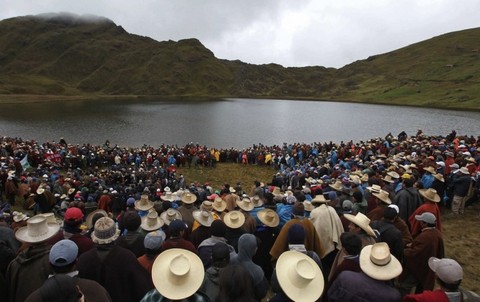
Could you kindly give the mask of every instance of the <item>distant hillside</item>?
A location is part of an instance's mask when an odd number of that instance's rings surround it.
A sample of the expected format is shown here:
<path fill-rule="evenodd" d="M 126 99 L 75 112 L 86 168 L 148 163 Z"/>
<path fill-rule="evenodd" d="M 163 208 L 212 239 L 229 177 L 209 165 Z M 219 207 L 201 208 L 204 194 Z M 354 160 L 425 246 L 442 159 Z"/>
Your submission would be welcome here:
<path fill-rule="evenodd" d="M 480 29 L 473 29 L 444 35 L 385 54 L 358 61 L 339 69 L 320 67 L 286 68 L 276 64 L 256 65 L 219 59 L 196 39 L 159 42 L 147 37 L 130 34 L 110 20 L 99 17 L 81 17 L 74 15 L 45 14 L 36 16 L 17 17 L 0 21 L 0 94 L 9 95 L 25 94 L 30 95 L 137 95 L 290 98 L 338 100 L 466 109 L 480 109 Z"/>

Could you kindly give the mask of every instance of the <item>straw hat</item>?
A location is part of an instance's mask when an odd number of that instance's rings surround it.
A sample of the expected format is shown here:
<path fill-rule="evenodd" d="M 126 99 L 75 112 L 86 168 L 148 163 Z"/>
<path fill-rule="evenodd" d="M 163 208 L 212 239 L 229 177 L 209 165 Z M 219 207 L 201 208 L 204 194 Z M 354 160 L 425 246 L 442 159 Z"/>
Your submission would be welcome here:
<path fill-rule="evenodd" d="M 235 193 L 236 191 L 233 187 L 229 187 L 229 192 L 231 193 Z"/>
<path fill-rule="evenodd" d="M 378 193 L 374 192 L 371 194 L 373 195 L 382 201 L 387 204 L 391 204 L 392 203 L 389 197 L 389 193 L 388 192 L 384 190 L 380 190 Z"/>
<path fill-rule="evenodd" d="M 176 219 L 182 220 L 182 216 L 180 212 L 178 210 L 171 208 L 170 208 L 163 212 L 162 212 L 160 216 L 166 225 L 170 225 L 171 222 Z"/>
<path fill-rule="evenodd" d="M 199 289 L 203 282 L 205 272 L 203 264 L 201 260 L 196 254 L 184 249 L 173 248 L 160 253 L 155 260 L 152 267 L 152 279 L 155 287 L 162 296 L 172 300 L 181 300 L 191 296 Z"/>
<path fill-rule="evenodd" d="M 440 197 L 435 189 L 430 188 L 428 189 L 420 189 L 419 192 L 425 199 L 435 202 L 439 203 L 441 199 Z"/>
<path fill-rule="evenodd" d="M 39 243 L 49 239 L 55 235 L 59 230 L 61 226 L 57 223 L 49 223 L 47 218 L 42 215 L 36 215 L 27 220 L 27 225 L 18 229 L 15 234 L 15 236 L 19 241 L 29 243 Z"/>
<path fill-rule="evenodd" d="M 375 233 L 371 227 L 370 226 L 370 219 L 362 213 L 360 212 L 355 215 L 349 214 L 344 214 L 344 217 L 348 220 L 364 230 L 367 234 L 373 237 L 376 237 Z"/>
<path fill-rule="evenodd" d="M 360 254 L 359 263 L 360 261 L 360 267 L 363 272 L 370 277 L 376 280 L 380 280 L 384 281 L 393 279 L 401 274 L 402 270 L 402 266 L 398 260 L 390 253 L 390 249 L 387 243 L 383 242 L 379 242 L 372 245 L 368 245 L 363 248 Z"/>
<path fill-rule="evenodd" d="M 104 217 L 108 217 L 108 213 L 105 211 L 101 209 L 97 209 L 90 213 L 86 218 L 86 224 L 89 230 L 90 229 L 93 227 L 93 223 L 92 222 L 93 218 L 96 214 L 100 214 Z"/>
<path fill-rule="evenodd" d="M 46 190 L 42 187 L 40 187 L 36 190 L 36 194 L 40 195 L 44 193 L 45 191 Z"/>
<path fill-rule="evenodd" d="M 334 184 L 329 184 L 330 187 L 337 191 L 340 191 L 341 192 L 343 187 L 342 182 L 342 181 L 337 179 Z"/>
<path fill-rule="evenodd" d="M 75 192 L 75 188 L 70 188 L 68 191 L 68 195 L 70 195 L 74 193 Z"/>
<path fill-rule="evenodd" d="M 160 198 L 165 201 L 173 201 L 175 200 L 175 196 L 172 194 L 173 193 L 169 191 L 164 194 L 166 195 L 162 195 Z"/>
<path fill-rule="evenodd" d="M 47 219 L 47 223 L 53 223 L 51 224 L 55 223 L 58 224 L 58 222 L 56 218 L 55 217 L 54 213 L 53 213 L 49 212 L 51 213 L 46 213 L 38 214 L 46 218 Z"/>
<path fill-rule="evenodd" d="M 275 196 L 283 195 L 281 191 L 280 187 L 274 187 L 274 191 L 273 189 L 272 194 Z"/>
<path fill-rule="evenodd" d="M 445 180 L 442 174 L 440 173 L 437 173 L 433 174 L 434 177 L 441 182 L 445 182 Z"/>
<path fill-rule="evenodd" d="M 366 189 L 373 193 L 379 193 L 381 191 L 381 187 L 379 185 L 375 184 L 374 184 L 370 187 L 366 187 Z"/>
<path fill-rule="evenodd" d="M 226 213 L 223 219 L 225 224 L 230 228 L 235 229 L 240 228 L 245 222 L 245 217 L 243 213 L 239 211 L 236 210 Z"/>
<path fill-rule="evenodd" d="M 120 231 L 117 227 L 115 223 L 112 218 L 106 217 L 102 217 L 96 221 L 94 228 L 94 232 L 91 234 L 91 238 L 94 243 L 99 244 L 108 244 L 116 240 L 120 236 Z"/>
<path fill-rule="evenodd" d="M 213 209 L 214 209 L 219 212 L 223 212 L 226 208 L 227 204 L 226 203 L 221 197 L 217 196 L 216 196 L 212 204 Z"/>
<path fill-rule="evenodd" d="M 135 202 L 135 208 L 142 211 L 147 211 L 152 208 L 153 208 L 154 204 L 153 202 L 149 200 L 148 195 L 141 195 L 141 199 L 136 201 Z"/>
<path fill-rule="evenodd" d="M 24 221 L 28 219 L 29 218 L 26 214 L 21 212 L 16 212 L 16 211 L 11 214 L 15 215 L 13 216 L 13 220 L 16 222 Z"/>
<path fill-rule="evenodd" d="M 209 211 L 201 210 L 194 210 L 192 214 L 195 220 L 202 225 L 208 227 L 210 227 L 214 219 L 213 215 Z"/>
<path fill-rule="evenodd" d="M 430 166 L 426 167 L 425 167 L 422 169 L 432 174 L 434 174 L 436 172 L 434 168 Z"/>
<path fill-rule="evenodd" d="M 278 226 L 280 221 L 279 216 L 274 210 L 270 209 L 263 209 L 256 213 L 258 214 L 257 215 L 258 219 L 265 225 L 269 227 L 276 227 Z"/>
<path fill-rule="evenodd" d="M 397 172 L 393 171 L 389 171 L 391 172 L 387 172 L 387 175 L 389 175 L 393 178 L 395 179 L 399 179 L 400 177 L 400 176 Z"/>
<path fill-rule="evenodd" d="M 254 207 L 260 207 L 264 205 L 264 203 L 262 199 L 257 195 L 254 195 L 251 199 L 254 205 Z"/>
<path fill-rule="evenodd" d="M 196 195 L 191 193 L 192 192 L 187 192 L 183 194 L 181 198 L 182 202 L 186 204 L 192 204 L 197 200 L 197 196 Z"/>
<path fill-rule="evenodd" d="M 304 206 L 304 210 L 308 212 L 311 212 L 314 208 L 315 210 L 315 206 L 310 202 L 312 201 L 308 201 L 307 200 L 303 201 Z"/>
<path fill-rule="evenodd" d="M 253 210 L 254 206 L 253 202 L 247 197 L 245 197 L 240 200 L 237 200 L 236 202 L 237 206 L 241 208 L 243 210 L 248 212 L 252 210 Z"/>
<path fill-rule="evenodd" d="M 202 210 L 210 212 L 213 210 L 213 205 L 211 201 L 205 200 L 204 200 L 200 206 L 200 210 Z"/>
<path fill-rule="evenodd" d="M 364 173 L 360 179 L 361 182 L 368 182 L 369 178 L 368 174 L 366 172 L 365 175 Z"/>
<path fill-rule="evenodd" d="M 156 211 L 152 211 L 145 216 L 141 218 L 141 228 L 146 231 L 154 231 L 159 229 L 164 225 L 164 221 L 159 217 L 157 212 Z"/>
<path fill-rule="evenodd" d="M 279 284 L 286 295 L 293 301 L 314 301 L 318 300 L 323 292 L 325 284 L 323 275 L 317 263 L 307 255 L 303 253 L 295 251 L 286 251 L 279 256 L 276 265 L 276 271 Z"/>
<path fill-rule="evenodd" d="M 387 175 L 381 179 L 384 179 L 382 180 L 389 183 L 393 183 L 394 181 L 390 175 Z"/>
<path fill-rule="evenodd" d="M 312 204 L 319 203 L 326 203 L 328 202 L 325 198 L 323 194 L 317 194 L 311 201 Z"/>
<path fill-rule="evenodd" d="M 458 170 L 463 174 L 470 175 L 470 173 L 466 167 L 462 167 Z"/>

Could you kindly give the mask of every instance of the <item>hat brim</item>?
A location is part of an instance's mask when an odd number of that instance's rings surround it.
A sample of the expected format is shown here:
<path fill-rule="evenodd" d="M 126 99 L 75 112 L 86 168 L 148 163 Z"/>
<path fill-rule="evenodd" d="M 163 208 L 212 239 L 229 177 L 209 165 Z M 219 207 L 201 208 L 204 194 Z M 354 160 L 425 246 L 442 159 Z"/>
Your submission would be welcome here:
<path fill-rule="evenodd" d="M 164 225 L 164 221 L 159 217 L 157 217 L 157 220 L 155 224 L 154 225 L 150 225 L 146 222 L 148 222 L 148 220 L 147 216 L 143 216 L 145 217 L 142 217 L 142 221 L 140 226 L 143 230 L 148 231 L 154 231 L 159 229 Z"/>
<path fill-rule="evenodd" d="M 28 226 L 25 226 L 20 228 L 15 232 L 15 236 L 19 241 L 27 243 L 38 243 L 43 242 L 49 239 L 55 235 L 60 229 L 60 225 L 56 223 L 47 223 L 48 227 L 48 231 L 40 236 L 37 236 L 33 237 L 28 234 Z"/>
<path fill-rule="evenodd" d="M 254 208 L 253 202 L 252 204 L 251 202 L 247 204 L 246 202 L 238 201 L 237 202 L 238 207 L 244 211 L 249 212 L 253 210 Z"/>
<path fill-rule="evenodd" d="M 344 214 L 343 216 L 348 220 L 356 225 L 362 229 L 369 235 L 375 238 L 376 238 L 376 235 L 372 228 L 368 225 L 362 225 L 362 224 L 355 215 L 349 214 Z"/>
<path fill-rule="evenodd" d="M 420 195 L 424 197 L 426 199 L 432 201 L 436 203 L 440 202 L 441 200 L 440 196 L 437 194 L 436 193 L 433 199 L 425 195 L 425 194 L 428 189 L 421 189 L 419 190 L 418 190 Z"/>
<path fill-rule="evenodd" d="M 243 226 L 245 222 L 245 217 L 243 213 L 239 211 L 230 211 L 232 212 L 228 212 L 224 217 L 223 220 L 226 226 L 232 229 L 237 229 Z M 239 213 L 239 217 L 238 221 L 232 221 L 230 217 L 233 214 L 231 213 L 235 213 L 235 212 Z"/>
<path fill-rule="evenodd" d="M 173 210 L 175 211 L 175 217 L 171 220 L 168 219 L 167 212 L 165 211 L 160 214 L 161 219 L 162 219 L 167 226 L 170 225 L 171 222 L 176 219 L 183 220 L 182 217 L 181 213 L 177 210 Z"/>
<path fill-rule="evenodd" d="M 257 218 L 265 225 L 269 227 L 276 227 L 279 225 L 280 221 L 278 214 L 274 211 L 269 209 L 262 209 L 264 210 L 260 210 L 257 214 Z M 274 219 L 271 221 L 267 220 L 266 217 L 266 216 L 268 212 L 273 212 L 274 214 Z"/>
<path fill-rule="evenodd" d="M 142 211 L 147 211 L 154 207 L 154 206 L 153 202 L 149 201 L 148 200 L 147 204 L 140 204 L 140 200 L 136 201 L 135 202 L 135 208 Z"/>
<path fill-rule="evenodd" d="M 402 266 L 398 260 L 392 255 L 389 263 L 385 265 L 381 266 L 375 264 L 370 260 L 371 250 L 374 245 L 368 245 L 363 248 L 360 254 L 359 261 L 361 270 L 368 276 L 376 280 L 380 280 L 385 281 L 393 279 L 400 275 L 402 272 Z"/>
<path fill-rule="evenodd" d="M 325 284 L 324 278 L 319 266 L 314 260 L 307 255 L 296 251 L 286 251 L 280 255 L 277 261 L 276 268 L 276 274 L 280 286 L 286 295 L 293 301 L 315 301 L 319 299 L 323 292 Z M 307 282 L 303 281 L 298 275 L 292 273 L 292 266 L 296 265 L 299 261 L 307 261 L 314 270 L 314 277 Z"/>
<path fill-rule="evenodd" d="M 95 236 L 95 232 L 92 233 L 91 236 L 92 241 L 97 244 L 108 244 L 113 242 L 118 238 L 120 234 L 120 231 L 117 227 L 115 233 L 112 237 L 101 239 Z"/>
<path fill-rule="evenodd" d="M 219 205 L 218 207 L 218 204 L 213 203 L 212 206 L 213 209 L 219 212 L 223 212 L 226 208 L 227 207 L 226 202 L 222 202 L 220 207 Z"/>
<path fill-rule="evenodd" d="M 213 215 L 209 214 L 207 220 L 202 219 L 203 217 L 202 212 L 204 211 L 200 210 L 194 210 L 192 214 L 195 220 L 203 226 L 210 227 L 212 223 L 214 220 Z"/>
<path fill-rule="evenodd" d="M 379 194 L 381 193 L 372 193 L 372 195 L 373 195 L 379 199 L 383 202 L 390 205 L 392 203 L 389 197 L 383 198 L 385 197 Z"/>
<path fill-rule="evenodd" d="M 205 273 L 203 264 L 199 257 L 190 251 L 183 249 L 173 248 L 175 249 L 169 249 L 158 255 L 153 264 L 152 269 L 152 279 L 155 287 L 161 295 L 172 300 L 181 300 L 191 296 L 199 289 L 203 282 Z M 182 255 L 188 259 L 190 264 L 190 268 L 184 276 L 175 276 L 169 271 L 171 260 L 180 255 Z"/>

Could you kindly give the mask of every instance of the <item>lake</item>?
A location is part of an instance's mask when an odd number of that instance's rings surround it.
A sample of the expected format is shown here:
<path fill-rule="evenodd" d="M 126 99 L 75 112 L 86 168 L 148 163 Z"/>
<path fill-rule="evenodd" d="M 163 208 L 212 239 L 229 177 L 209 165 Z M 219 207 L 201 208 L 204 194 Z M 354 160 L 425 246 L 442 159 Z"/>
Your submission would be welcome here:
<path fill-rule="evenodd" d="M 409 135 L 414 135 L 419 128 L 429 135 L 447 135 L 454 129 L 459 134 L 480 135 L 480 112 L 453 111 L 449 110 L 349 103 L 306 101 L 247 99 L 198 100 L 182 99 L 173 101 L 132 99 L 128 100 L 76 101 L 9 104 L 0 104 L 0 135 L 45 141 L 58 141 L 62 136 L 68 143 L 77 144 L 87 143 L 102 144 L 108 139 L 113 145 L 128 146 L 171 144 L 183 145 L 192 142 L 214 147 L 232 147 L 241 148 L 260 143 L 267 145 L 298 142 L 305 143 L 331 141 L 337 142 L 351 140 L 357 141 L 377 137 L 383 137 L 390 132 L 395 136 L 403 130 Z"/>

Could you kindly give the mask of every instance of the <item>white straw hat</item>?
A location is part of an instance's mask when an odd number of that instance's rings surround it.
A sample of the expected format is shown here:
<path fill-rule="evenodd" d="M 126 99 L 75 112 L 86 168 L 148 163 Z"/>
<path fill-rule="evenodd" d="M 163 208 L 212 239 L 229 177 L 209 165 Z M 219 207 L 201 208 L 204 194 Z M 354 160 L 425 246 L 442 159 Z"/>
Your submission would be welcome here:
<path fill-rule="evenodd" d="M 155 211 L 151 211 L 153 212 L 149 212 L 146 216 L 142 217 L 141 228 L 146 231 L 154 231 L 159 229 L 164 225 L 164 221 L 159 217 L 157 212 Z"/>
<path fill-rule="evenodd" d="M 245 217 L 243 213 L 239 211 L 235 210 L 231 211 L 226 214 L 225 215 L 223 219 L 227 227 L 234 229 L 240 228 L 245 222 Z"/>
<path fill-rule="evenodd" d="M 293 301 L 315 301 L 319 299 L 323 292 L 325 283 L 322 272 L 316 262 L 306 254 L 295 251 L 286 251 L 279 256 L 276 265 L 276 272 L 279 284 L 286 295 Z"/>
<path fill-rule="evenodd" d="M 152 208 L 153 208 L 154 205 L 152 201 L 149 200 L 148 195 L 141 195 L 141 199 L 136 201 L 135 202 L 135 208 L 142 211 L 147 211 Z"/>
<path fill-rule="evenodd" d="M 208 227 L 210 227 L 214 219 L 214 218 L 211 212 L 202 210 L 194 210 L 192 214 L 195 220 L 202 225 Z"/>
<path fill-rule="evenodd" d="M 181 198 L 182 202 L 186 204 L 193 204 L 197 199 L 196 195 L 192 193 L 188 192 L 186 193 L 184 193 Z"/>
<path fill-rule="evenodd" d="M 369 224 L 370 224 L 370 220 L 367 216 L 360 212 L 355 215 L 348 214 L 344 214 L 345 218 L 364 230 L 367 234 L 373 237 L 376 237 L 375 233 Z"/>
<path fill-rule="evenodd" d="M 258 214 L 257 215 L 258 219 L 265 225 L 269 227 L 276 227 L 278 226 L 280 221 L 279 216 L 274 210 L 270 209 L 263 209 L 256 213 Z"/>
<path fill-rule="evenodd" d="M 420 189 L 419 191 L 420 195 L 421 195 L 426 199 L 437 203 L 441 201 L 441 199 L 436 190 L 431 188 L 427 188 L 429 189 Z"/>
<path fill-rule="evenodd" d="M 360 254 L 360 267 L 363 272 L 370 277 L 377 280 L 390 280 L 395 278 L 401 274 L 402 270 L 402 266 L 398 260 L 390 253 L 390 249 L 387 243 L 383 242 L 380 242 L 373 245 L 368 245 L 363 248 Z"/>
<path fill-rule="evenodd" d="M 49 223 L 46 217 L 42 215 L 36 215 L 27 220 L 27 225 L 18 229 L 15 234 L 15 236 L 19 241 L 29 243 L 39 243 L 47 240 L 55 235 L 59 230 L 61 226 L 57 223 Z"/>
<path fill-rule="evenodd" d="M 160 216 L 166 225 L 170 225 L 171 222 L 176 219 L 182 220 L 182 216 L 180 212 L 178 210 L 171 208 L 170 208 L 163 212 L 162 212 Z"/>
<path fill-rule="evenodd" d="M 248 212 L 254 209 L 254 204 L 249 197 L 245 197 L 240 200 L 237 200 L 236 203 L 240 209 L 244 210 L 244 211 Z"/>
<path fill-rule="evenodd" d="M 205 273 L 203 264 L 201 260 L 196 254 L 184 249 L 173 248 L 160 253 L 155 260 L 152 267 L 152 279 L 155 287 L 162 296 L 172 300 L 181 300 L 191 296 L 199 289 L 203 282 Z"/>
<path fill-rule="evenodd" d="M 371 194 L 373 195 L 382 201 L 387 204 L 391 204 L 392 203 L 389 197 L 389 193 L 388 192 L 384 190 L 379 190 L 381 191 L 377 193 L 375 192 Z"/>

